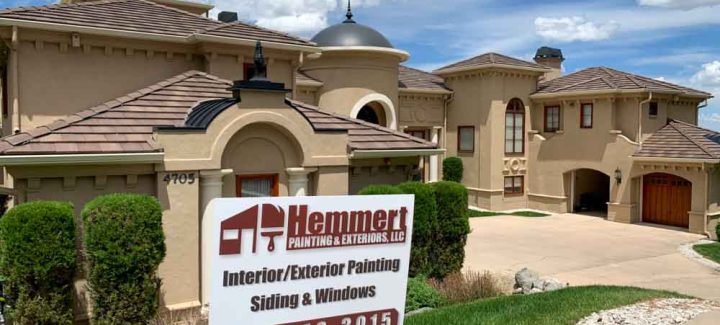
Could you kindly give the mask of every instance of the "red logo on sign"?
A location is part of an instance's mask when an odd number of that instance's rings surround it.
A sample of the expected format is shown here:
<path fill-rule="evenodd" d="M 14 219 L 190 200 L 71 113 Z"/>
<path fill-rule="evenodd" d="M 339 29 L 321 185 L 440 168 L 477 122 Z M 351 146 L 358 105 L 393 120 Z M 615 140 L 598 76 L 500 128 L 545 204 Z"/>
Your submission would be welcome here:
<path fill-rule="evenodd" d="M 258 226 L 266 230 L 259 233 L 264 237 L 268 237 L 270 240 L 267 250 L 270 252 L 274 251 L 275 247 L 274 241 L 275 237 L 280 236 L 284 234 L 283 230 L 273 229 L 268 228 L 284 228 L 285 224 L 285 214 L 283 209 L 270 204 L 262 204 L 262 216 L 259 215 L 260 209 L 260 205 L 256 205 L 229 218 L 221 222 L 220 237 L 220 244 L 219 255 L 234 255 L 241 254 L 242 230 L 253 230 L 253 242 L 252 253 L 256 253 L 256 249 L 258 230 Z"/>

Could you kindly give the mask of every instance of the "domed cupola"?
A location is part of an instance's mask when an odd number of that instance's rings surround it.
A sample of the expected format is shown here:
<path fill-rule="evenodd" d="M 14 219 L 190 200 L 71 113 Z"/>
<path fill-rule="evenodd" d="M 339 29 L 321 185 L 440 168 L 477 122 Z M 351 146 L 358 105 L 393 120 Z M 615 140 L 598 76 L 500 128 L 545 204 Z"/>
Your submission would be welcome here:
<path fill-rule="evenodd" d="M 347 19 L 341 23 L 328 27 L 321 31 L 311 39 L 320 47 L 371 47 L 394 48 L 388 39 L 378 31 L 368 26 L 358 23 L 353 20 L 353 14 L 351 8 L 350 1 L 348 1 L 348 7 L 346 15 Z"/>

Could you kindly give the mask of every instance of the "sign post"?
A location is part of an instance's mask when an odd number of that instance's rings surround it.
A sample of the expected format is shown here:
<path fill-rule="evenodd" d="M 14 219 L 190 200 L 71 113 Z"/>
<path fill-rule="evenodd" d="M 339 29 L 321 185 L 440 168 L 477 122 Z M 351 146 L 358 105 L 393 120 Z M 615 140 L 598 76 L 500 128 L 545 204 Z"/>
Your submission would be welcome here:
<path fill-rule="evenodd" d="M 263 198 L 233 198 L 213 200 L 204 214 L 211 235 L 204 250 L 210 255 L 210 324 L 276 325 L 391 325 L 402 324 L 403 320 L 413 220 L 414 197 L 410 195 L 386 195 L 380 196 L 298 197 Z"/>

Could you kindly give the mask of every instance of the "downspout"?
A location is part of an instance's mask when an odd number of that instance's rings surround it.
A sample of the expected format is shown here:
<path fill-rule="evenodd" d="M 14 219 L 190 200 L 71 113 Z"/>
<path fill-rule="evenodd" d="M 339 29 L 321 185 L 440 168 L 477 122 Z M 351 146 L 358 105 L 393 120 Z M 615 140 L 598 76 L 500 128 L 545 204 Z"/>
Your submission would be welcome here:
<path fill-rule="evenodd" d="M 709 181 L 711 170 L 706 170 L 705 186 L 704 197 L 704 223 L 703 225 L 704 233 L 708 238 L 712 238 L 712 236 L 709 229 L 708 228 L 708 220 L 709 216 L 708 212 L 709 204 L 709 193 L 708 195 L 710 188 Z"/>
<path fill-rule="evenodd" d="M 653 93 L 651 90 L 649 93 L 649 97 L 645 100 L 640 102 L 639 104 L 638 115 L 638 132 L 636 141 L 641 147 L 642 145 L 642 121 L 643 113 L 642 115 L 643 110 L 642 109 L 644 104 L 649 103 L 653 98 Z"/>
<path fill-rule="evenodd" d="M 21 129 L 20 120 L 19 102 L 18 67 L 18 46 L 19 42 L 18 33 L 18 26 L 12 26 L 12 36 L 10 50 L 10 74 L 9 78 L 11 81 L 9 83 L 12 101 L 12 111 L 11 109 L 12 121 L 10 127 L 13 133 L 19 133 Z"/>
<path fill-rule="evenodd" d="M 449 94 L 444 104 L 443 128 L 443 135 L 442 133 L 443 139 L 442 138 L 443 146 L 442 148 L 446 150 L 442 155 L 443 161 L 446 157 L 447 153 L 447 133 L 448 111 L 448 107 L 450 103 L 454 100 L 454 92 L 450 94 Z"/>
<path fill-rule="evenodd" d="M 706 98 L 697 108 L 695 114 L 695 124 L 698 124 L 699 118 L 698 119 L 699 111 L 699 110 L 708 106 L 708 99 Z"/>

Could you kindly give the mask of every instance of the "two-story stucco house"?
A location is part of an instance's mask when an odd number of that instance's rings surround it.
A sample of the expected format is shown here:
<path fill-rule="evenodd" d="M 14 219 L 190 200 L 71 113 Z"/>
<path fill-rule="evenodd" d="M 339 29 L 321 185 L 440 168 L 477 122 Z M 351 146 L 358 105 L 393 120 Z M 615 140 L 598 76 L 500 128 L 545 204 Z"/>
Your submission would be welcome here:
<path fill-rule="evenodd" d="M 202 213 L 209 200 L 219 197 L 353 194 L 368 184 L 394 184 L 413 179 L 438 181 L 443 157 L 460 156 L 465 168 L 463 183 L 469 188 L 471 206 L 494 210 L 530 208 L 555 212 L 599 211 L 610 220 L 622 222 L 651 222 L 681 227 L 697 233 L 707 233 L 720 209 L 720 133 L 698 127 L 698 111 L 712 95 L 700 91 L 608 68 L 590 68 L 563 76 L 559 67 L 564 58 L 558 49 L 539 48 L 534 63 L 490 52 L 428 73 L 403 66 L 410 54 L 394 47 L 384 35 L 356 21 L 349 9 L 345 20 L 318 33 L 311 41 L 239 22 L 233 13 L 221 13 L 221 21 L 205 17 L 212 7 L 178 0 L 66 0 L 55 6 L 0 9 L 0 54 L 2 131 L 0 165 L 4 167 L 3 187 L 15 203 L 44 199 L 72 201 L 79 212 L 85 202 L 102 193 L 143 192 L 157 197 L 163 205 L 168 255 L 159 270 L 163 279 L 163 303 L 173 310 L 208 304 L 207 275 L 203 270 Z"/>

